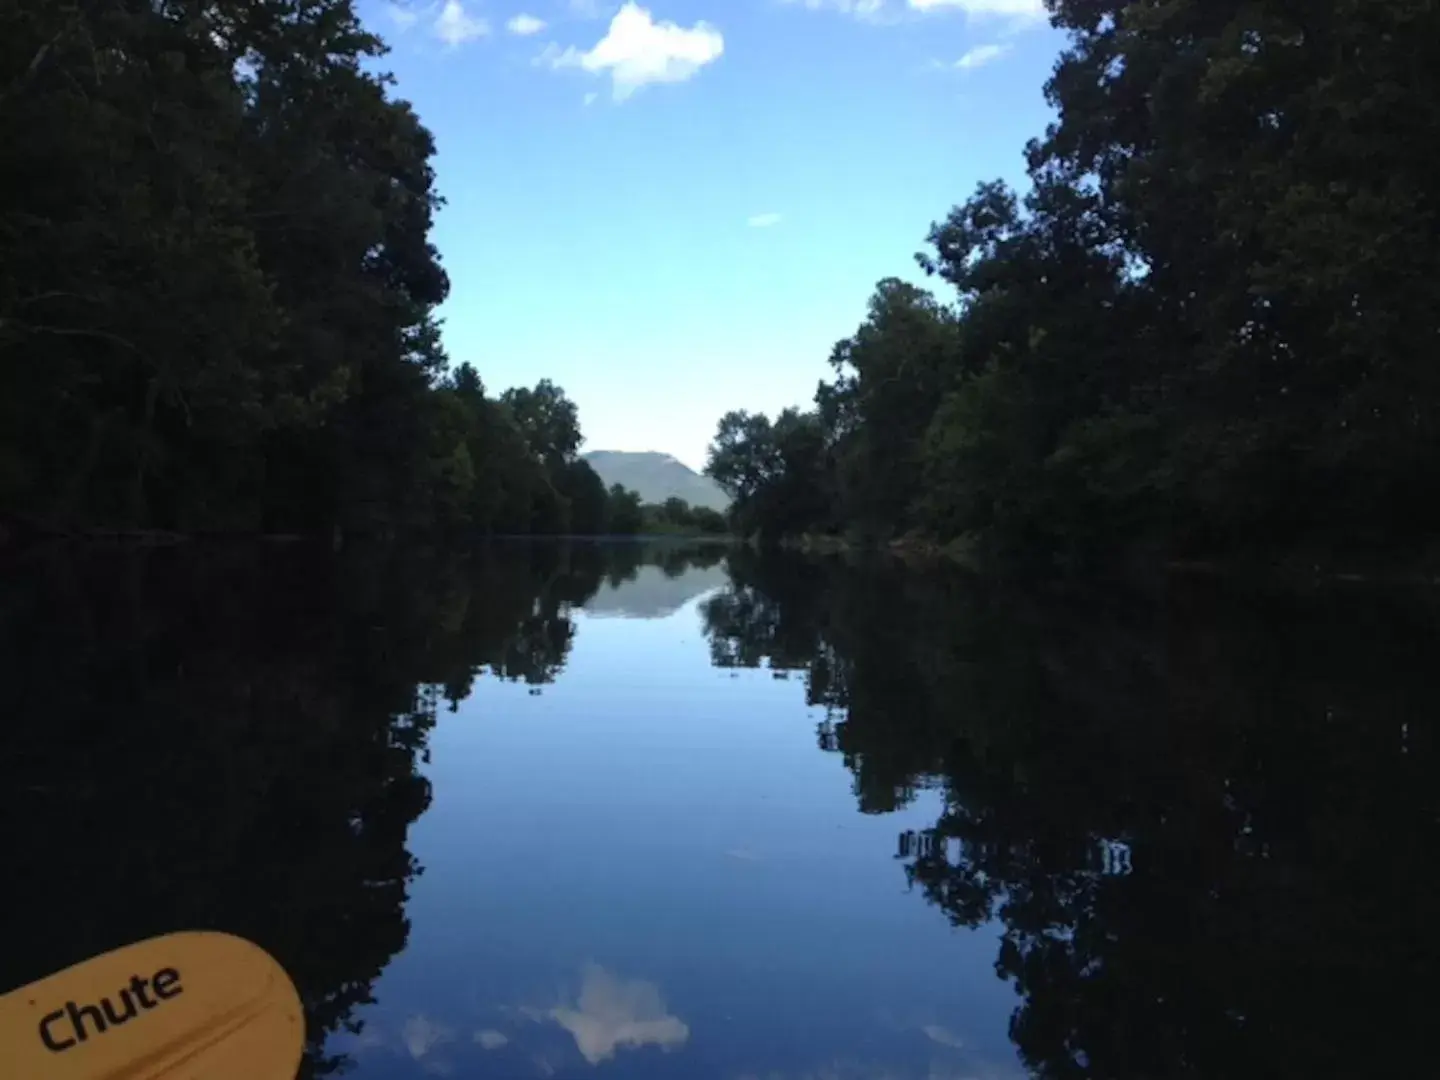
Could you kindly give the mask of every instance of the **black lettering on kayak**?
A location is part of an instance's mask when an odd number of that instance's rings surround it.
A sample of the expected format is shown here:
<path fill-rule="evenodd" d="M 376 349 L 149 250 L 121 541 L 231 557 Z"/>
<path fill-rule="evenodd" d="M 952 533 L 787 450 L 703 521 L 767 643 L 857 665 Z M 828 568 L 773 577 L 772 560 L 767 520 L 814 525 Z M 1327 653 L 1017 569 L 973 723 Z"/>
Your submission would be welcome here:
<path fill-rule="evenodd" d="M 39 1036 L 44 1046 L 53 1053 L 63 1052 L 130 1021 L 184 992 L 178 969 L 166 967 L 158 971 L 148 979 L 135 975 L 112 996 L 105 996 L 95 1003 L 85 1004 L 69 1001 L 62 1007 L 46 1014 L 38 1025 Z"/>

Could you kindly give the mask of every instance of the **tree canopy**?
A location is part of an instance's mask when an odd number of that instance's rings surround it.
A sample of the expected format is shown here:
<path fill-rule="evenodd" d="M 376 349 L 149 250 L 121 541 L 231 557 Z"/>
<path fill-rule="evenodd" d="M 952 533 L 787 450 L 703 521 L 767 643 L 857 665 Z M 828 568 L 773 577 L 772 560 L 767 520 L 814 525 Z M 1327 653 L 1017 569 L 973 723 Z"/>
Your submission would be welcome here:
<path fill-rule="evenodd" d="M 0 510 L 42 527 L 347 533 L 599 533 L 610 528 L 605 488 L 576 455 L 582 439 L 577 407 L 549 379 L 491 396 L 471 363 L 448 367 L 435 312 L 450 287 L 428 232 L 438 206 L 431 135 L 375 66 L 386 47 L 360 24 L 352 0 L 243 0 L 217 5 L 171 0 L 129 8 L 9 3 L 0 3 L 0 132 L 8 151 L 0 186 Z"/>
<path fill-rule="evenodd" d="M 1066 553 L 1143 543 L 1181 552 L 1315 545 L 1345 549 L 1406 546 L 1434 529 L 1436 512 L 1426 495 L 1440 472 L 1440 393 L 1431 359 L 1440 265 L 1436 196 L 1426 153 L 1440 126 L 1431 62 L 1440 57 L 1440 15 L 1431 4 L 1131 3 L 1049 0 L 1052 20 L 1070 38 L 1044 91 L 1058 119 L 1026 148 L 1029 183 L 1024 193 L 988 182 L 931 228 L 920 265 L 948 296 L 893 279 L 880 282 L 863 324 L 832 351 L 833 378 L 819 386 L 811 409 L 772 420 L 738 411 L 720 421 L 707 470 L 734 495 L 736 525 L 763 535 L 834 531 L 883 538 L 919 533 L 934 540 Z"/>

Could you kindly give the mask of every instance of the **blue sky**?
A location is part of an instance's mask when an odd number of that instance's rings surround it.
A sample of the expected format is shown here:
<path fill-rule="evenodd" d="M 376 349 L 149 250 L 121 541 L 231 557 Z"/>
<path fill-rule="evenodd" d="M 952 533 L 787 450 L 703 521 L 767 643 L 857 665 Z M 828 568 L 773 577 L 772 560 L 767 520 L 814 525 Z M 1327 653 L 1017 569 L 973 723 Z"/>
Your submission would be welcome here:
<path fill-rule="evenodd" d="M 393 47 L 385 63 L 436 138 L 438 186 L 447 201 L 433 232 L 453 287 L 441 314 L 451 362 L 472 362 L 493 392 L 551 377 L 578 403 L 587 449 L 661 450 L 699 469 L 718 417 L 732 407 L 766 411 L 808 403 L 835 341 L 855 330 L 875 283 L 886 275 L 922 279 L 913 261 L 929 225 L 986 178 L 1023 179 L 1022 147 L 1050 118 L 1041 88 L 1063 41 L 1044 19 L 1041 0 L 642 0 L 622 5 L 599 0 L 370 0 L 361 14 Z"/>

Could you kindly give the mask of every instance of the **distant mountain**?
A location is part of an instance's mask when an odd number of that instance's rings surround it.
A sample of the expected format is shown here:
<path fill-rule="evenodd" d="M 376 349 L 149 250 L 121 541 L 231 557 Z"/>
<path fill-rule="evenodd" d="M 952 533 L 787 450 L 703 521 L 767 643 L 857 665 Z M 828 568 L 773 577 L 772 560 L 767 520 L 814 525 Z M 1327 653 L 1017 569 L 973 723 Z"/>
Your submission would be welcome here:
<path fill-rule="evenodd" d="M 639 493 L 644 503 L 661 503 L 671 497 L 680 497 L 692 506 L 702 506 L 721 511 L 728 507 L 729 499 L 715 482 L 693 470 L 672 456 L 657 452 L 629 452 L 596 450 L 582 455 L 608 487 L 618 483 Z"/>
<path fill-rule="evenodd" d="M 666 576 L 659 566 L 644 566 L 639 568 L 634 578 L 614 586 L 606 584 L 581 606 L 587 613 L 599 617 L 615 617 L 649 619 L 662 618 L 675 612 L 698 596 L 723 586 L 730 580 L 724 566 L 716 565 L 708 568 L 690 567 L 674 579 Z"/>

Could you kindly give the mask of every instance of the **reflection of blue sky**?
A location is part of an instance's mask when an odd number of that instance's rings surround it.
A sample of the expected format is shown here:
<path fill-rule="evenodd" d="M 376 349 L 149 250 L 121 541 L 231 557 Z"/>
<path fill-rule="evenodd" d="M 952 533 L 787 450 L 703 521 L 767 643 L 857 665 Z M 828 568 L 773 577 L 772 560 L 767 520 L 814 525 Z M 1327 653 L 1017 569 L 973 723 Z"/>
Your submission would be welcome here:
<path fill-rule="evenodd" d="M 803 680 L 776 681 L 764 670 L 730 674 L 711 668 L 694 600 L 664 619 L 590 619 L 580 612 L 573 655 L 559 681 L 536 698 L 519 687 L 484 678 L 456 715 L 443 715 L 432 740 L 434 804 L 412 829 L 410 847 L 427 869 L 412 887 L 410 944 L 376 984 L 377 1005 L 361 1014 L 373 1028 L 355 1049 L 358 1076 L 569 1076 L 607 1069 L 628 1077 L 831 1077 L 1010 1078 L 1020 1073 L 1005 1029 L 1017 998 L 993 973 L 998 931 L 958 932 L 912 893 L 892 857 L 898 832 L 932 824 L 938 805 L 931 793 L 896 815 L 860 815 L 840 758 L 816 748 L 817 711 L 805 706 Z M 426 1047 L 418 1057 L 408 1050 L 407 1029 Z M 405 1027 L 416 1016 L 434 1027 Z"/>
<path fill-rule="evenodd" d="M 457 1060 L 473 1056 L 473 1048 L 496 1054 L 507 1051 L 505 1071 L 535 1072 L 551 1076 L 577 1057 L 587 1066 L 596 1066 L 620 1053 L 654 1046 L 666 1052 L 684 1047 L 690 1032 L 683 1020 L 668 1012 L 659 988 L 647 980 L 626 978 L 590 963 L 580 972 L 578 993 L 547 1008 L 528 1005 L 477 1010 L 491 1026 L 475 1026 L 476 1018 L 452 1014 L 451 1021 L 441 1021 L 421 1012 L 393 1019 L 384 1008 L 373 1010 L 361 1032 L 336 1048 L 347 1050 L 368 1072 L 418 1070 L 442 1077 L 456 1074 Z"/>
<path fill-rule="evenodd" d="M 660 618 L 672 614 L 678 609 L 707 593 L 723 587 L 728 579 L 723 567 L 718 565 L 707 568 L 692 568 L 676 578 L 667 577 L 659 566 L 648 565 L 637 568 L 635 579 L 613 586 L 605 582 L 584 605 L 584 610 L 592 617 Z"/>

